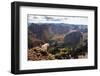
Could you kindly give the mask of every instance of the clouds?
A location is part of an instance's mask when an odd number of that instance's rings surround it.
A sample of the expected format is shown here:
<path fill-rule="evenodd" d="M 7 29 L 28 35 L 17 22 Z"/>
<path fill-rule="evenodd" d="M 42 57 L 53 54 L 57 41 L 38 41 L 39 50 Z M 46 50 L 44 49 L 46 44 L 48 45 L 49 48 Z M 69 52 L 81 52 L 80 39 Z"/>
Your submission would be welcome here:
<path fill-rule="evenodd" d="M 84 17 L 74 16 L 56 16 L 50 15 L 52 16 L 48 15 L 40 15 L 28 14 L 27 19 L 28 19 L 28 23 L 62 23 L 75 24 L 82 24 L 87 25 L 88 23 L 88 17 Z"/>

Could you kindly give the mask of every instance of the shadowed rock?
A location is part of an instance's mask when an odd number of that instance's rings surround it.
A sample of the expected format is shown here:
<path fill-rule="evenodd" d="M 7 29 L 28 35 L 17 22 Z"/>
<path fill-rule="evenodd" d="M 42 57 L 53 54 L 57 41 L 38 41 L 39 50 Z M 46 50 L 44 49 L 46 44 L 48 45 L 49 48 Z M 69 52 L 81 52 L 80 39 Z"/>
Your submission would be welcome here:
<path fill-rule="evenodd" d="M 80 42 L 83 38 L 83 36 L 81 32 L 76 30 L 69 32 L 66 36 L 65 34 L 64 40 L 64 44 L 68 47 L 73 47 L 73 48 L 77 46 L 78 42 L 79 44 Z"/>

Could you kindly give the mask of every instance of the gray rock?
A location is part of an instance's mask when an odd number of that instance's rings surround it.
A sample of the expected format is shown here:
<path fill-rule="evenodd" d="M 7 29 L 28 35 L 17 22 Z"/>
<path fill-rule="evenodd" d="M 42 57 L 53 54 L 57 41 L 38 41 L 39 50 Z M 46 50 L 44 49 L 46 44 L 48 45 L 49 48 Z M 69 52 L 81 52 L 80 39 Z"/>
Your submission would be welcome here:
<path fill-rule="evenodd" d="M 73 48 L 77 46 L 77 43 L 78 45 L 83 38 L 83 36 L 81 32 L 76 30 L 73 31 L 69 32 L 66 36 L 65 34 L 64 40 L 64 44 L 68 47 L 72 47 Z"/>

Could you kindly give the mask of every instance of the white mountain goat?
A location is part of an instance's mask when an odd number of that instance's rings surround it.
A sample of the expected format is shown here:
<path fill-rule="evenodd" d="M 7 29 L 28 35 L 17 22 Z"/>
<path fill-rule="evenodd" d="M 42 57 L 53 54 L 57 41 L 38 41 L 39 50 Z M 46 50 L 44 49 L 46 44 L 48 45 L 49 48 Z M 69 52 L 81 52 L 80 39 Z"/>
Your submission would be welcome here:
<path fill-rule="evenodd" d="M 41 48 L 43 51 L 47 51 L 49 46 L 49 43 L 45 43 L 45 44 L 41 46 Z"/>

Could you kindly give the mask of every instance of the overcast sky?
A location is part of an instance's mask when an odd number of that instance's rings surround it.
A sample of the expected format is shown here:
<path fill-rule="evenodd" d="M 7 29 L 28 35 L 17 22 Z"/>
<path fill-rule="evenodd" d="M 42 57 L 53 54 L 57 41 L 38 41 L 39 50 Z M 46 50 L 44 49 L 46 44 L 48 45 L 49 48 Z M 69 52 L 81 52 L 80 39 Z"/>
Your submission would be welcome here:
<path fill-rule="evenodd" d="M 54 16 L 50 15 L 52 16 L 46 15 L 36 15 L 28 14 L 27 19 L 29 24 L 30 23 L 62 23 L 75 24 L 80 24 L 87 25 L 88 23 L 88 17 L 72 16 L 65 16 L 67 17 L 63 16 Z"/>

